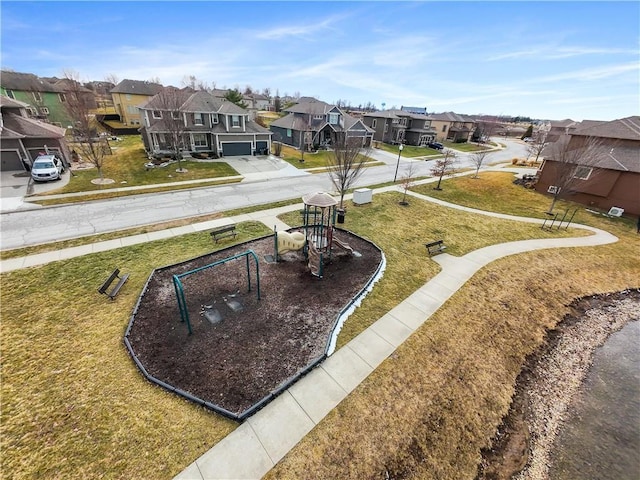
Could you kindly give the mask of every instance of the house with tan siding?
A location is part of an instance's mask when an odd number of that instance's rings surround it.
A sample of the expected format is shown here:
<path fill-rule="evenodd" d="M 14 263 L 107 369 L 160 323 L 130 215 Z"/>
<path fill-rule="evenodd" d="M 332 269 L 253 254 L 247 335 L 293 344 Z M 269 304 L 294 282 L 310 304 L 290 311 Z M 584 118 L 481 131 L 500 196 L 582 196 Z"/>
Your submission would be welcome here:
<path fill-rule="evenodd" d="M 141 126 L 141 115 L 138 107 L 146 102 L 164 88 L 160 84 L 144 81 L 126 79 L 117 84 L 110 92 L 116 112 L 119 115 L 121 123 L 127 126 Z"/>

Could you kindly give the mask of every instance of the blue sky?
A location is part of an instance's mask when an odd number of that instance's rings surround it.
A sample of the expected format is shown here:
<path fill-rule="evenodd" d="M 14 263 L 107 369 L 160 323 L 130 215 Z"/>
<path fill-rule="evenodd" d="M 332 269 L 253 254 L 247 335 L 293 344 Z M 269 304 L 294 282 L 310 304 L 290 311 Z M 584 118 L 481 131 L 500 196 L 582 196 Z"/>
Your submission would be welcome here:
<path fill-rule="evenodd" d="M 274 92 L 314 96 L 331 104 L 341 98 L 355 105 L 371 102 L 379 108 L 405 105 L 427 107 L 429 112 L 453 111 L 466 114 L 523 115 L 544 119 L 609 120 L 640 114 L 640 3 L 636 2 L 264 2 L 125 2 L 14 2 L 1 1 L 1 67 L 42 76 L 62 76 L 64 69 L 76 71 L 83 80 L 102 80 L 112 73 L 120 79 L 159 79 L 166 85 L 181 86 L 185 75 L 193 75 L 219 88 L 251 85 L 256 91 L 268 87 Z"/>

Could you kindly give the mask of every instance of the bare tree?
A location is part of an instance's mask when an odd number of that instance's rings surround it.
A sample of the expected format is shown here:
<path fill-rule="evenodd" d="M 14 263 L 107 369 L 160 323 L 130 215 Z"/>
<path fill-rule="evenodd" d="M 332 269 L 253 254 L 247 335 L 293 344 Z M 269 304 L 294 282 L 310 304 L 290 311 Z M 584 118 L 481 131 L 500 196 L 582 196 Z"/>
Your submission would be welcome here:
<path fill-rule="evenodd" d="M 340 196 L 339 208 L 344 210 L 344 197 L 346 193 L 363 172 L 363 167 L 368 159 L 370 147 L 367 147 L 363 150 L 361 137 L 350 137 L 345 133 L 341 132 L 332 135 L 332 149 L 331 154 L 327 163 L 327 169 L 333 184 Z"/>
<path fill-rule="evenodd" d="M 549 192 L 553 195 L 552 201 L 548 213 L 552 212 L 558 199 L 565 198 L 576 191 L 575 187 L 586 179 L 592 179 L 601 172 L 597 165 L 606 152 L 601 140 L 595 137 L 578 137 L 580 140 L 572 141 L 571 135 L 563 135 L 555 142 L 550 144 L 548 149 L 545 153 L 545 161 L 543 168 L 551 184 Z"/>
<path fill-rule="evenodd" d="M 68 84 L 68 88 L 64 104 L 65 108 L 73 123 L 73 134 L 76 140 L 75 150 L 82 158 L 95 166 L 98 172 L 100 180 L 104 180 L 102 169 L 105 157 L 110 153 L 110 148 L 106 139 L 100 137 L 98 130 L 98 125 L 94 115 L 91 111 L 92 101 L 86 94 L 78 73 L 70 70 L 66 70 L 62 73 Z"/>
<path fill-rule="evenodd" d="M 107 82 L 111 83 L 114 85 L 118 85 L 119 83 L 119 79 L 117 75 L 113 73 L 111 73 L 107 75 L 104 80 Z"/>
<path fill-rule="evenodd" d="M 433 188 L 436 190 L 441 190 L 441 183 L 443 176 L 455 173 L 456 152 L 450 149 L 443 149 L 443 156 L 435 161 L 434 165 L 431 169 L 431 173 L 435 176 L 439 177 L 438 183 L 436 187 Z"/>
<path fill-rule="evenodd" d="M 186 125 L 183 112 L 182 113 L 181 108 L 186 98 L 185 92 L 174 87 L 164 87 L 152 100 L 152 105 L 154 110 L 158 111 L 162 118 L 157 124 L 159 129 L 162 129 L 172 152 L 172 157 L 178 161 L 178 166 L 177 173 L 183 173 L 187 171 L 181 167 L 182 153 L 185 148 L 185 139 Z"/>
<path fill-rule="evenodd" d="M 476 167 L 476 171 L 474 177 L 474 178 L 478 178 L 479 169 L 480 169 L 486 160 L 488 156 L 491 152 L 487 150 L 480 150 L 470 154 L 469 158 L 472 164 Z"/>
<path fill-rule="evenodd" d="M 403 197 L 401 201 L 400 200 L 400 205 L 408 205 L 407 200 L 406 202 L 407 190 L 412 187 L 415 180 L 417 174 L 416 163 L 412 161 L 407 166 L 404 171 L 404 175 L 401 177 L 400 184 L 403 189 Z"/>
<path fill-rule="evenodd" d="M 548 132 L 544 131 L 538 131 L 534 137 L 532 137 L 532 142 L 528 144 L 527 149 L 528 154 L 530 157 L 535 155 L 535 162 L 537 163 L 542 152 L 548 144 L 547 137 Z"/>
<path fill-rule="evenodd" d="M 182 86 L 191 88 L 194 90 L 199 90 L 208 91 L 209 89 L 207 82 L 203 80 L 199 79 L 194 75 L 185 75 L 181 82 Z"/>

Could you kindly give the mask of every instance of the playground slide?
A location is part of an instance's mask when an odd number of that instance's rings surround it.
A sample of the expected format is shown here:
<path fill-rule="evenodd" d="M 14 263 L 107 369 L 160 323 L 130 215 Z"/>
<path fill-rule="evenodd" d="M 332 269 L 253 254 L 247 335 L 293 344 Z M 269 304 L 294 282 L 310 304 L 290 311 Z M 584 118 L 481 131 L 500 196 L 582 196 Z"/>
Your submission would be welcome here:
<path fill-rule="evenodd" d="M 302 248 L 305 244 L 305 235 L 301 232 L 295 232 L 291 233 L 283 231 L 277 233 L 277 253 L 280 254 L 285 253 L 289 251 L 298 250 Z"/>
<path fill-rule="evenodd" d="M 336 237 L 334 235 L 333 239 L 333 243 L 339 247 L 347 251 L 352 254 L 354 253 L 353 249 L 346 243 L 341 241 Z"/>
<path fill-rule="evenodd" d="M 321 264 L 322 260 L 322 256 L 315 247 L 312 242 L 309 242 L 308 259 L 308 267 L 313 275 L 318 277 L 322 277 Z"/>

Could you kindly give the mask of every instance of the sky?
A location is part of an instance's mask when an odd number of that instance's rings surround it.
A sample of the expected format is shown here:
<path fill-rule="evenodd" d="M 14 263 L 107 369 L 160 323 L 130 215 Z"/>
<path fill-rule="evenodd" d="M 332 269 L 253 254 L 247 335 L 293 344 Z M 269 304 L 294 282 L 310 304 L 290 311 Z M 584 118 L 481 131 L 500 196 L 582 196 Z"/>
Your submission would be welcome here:
<path fill-rule="evenodd" d="M 183 86 L 185 77 L 192 75 L 212 86 L 244 89 L 248 84 L 257 92 L 269 87 L 271 94 L 312 96 L 331 104 L 341 99 L 355 106 L 370 102 L 380 109 L 405 106 L 426 107 L 429 113 L 452 111 L 462 114 L 527 116 L 538 119 L 611 120 L 640 114 L 640 2 L 551 2 L 466 2 L 332 1 L 190 2 L 158 1 L 30 2 L 1 0 L 1 67 L 19 72 L 62 77 L 65 71 L 73 71 L 83 80 L 103 80 L 113 74 L 117 79 L 159 80 L 165 85 Z"/>

